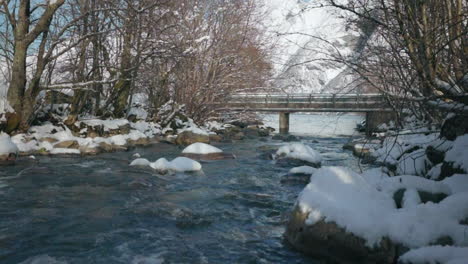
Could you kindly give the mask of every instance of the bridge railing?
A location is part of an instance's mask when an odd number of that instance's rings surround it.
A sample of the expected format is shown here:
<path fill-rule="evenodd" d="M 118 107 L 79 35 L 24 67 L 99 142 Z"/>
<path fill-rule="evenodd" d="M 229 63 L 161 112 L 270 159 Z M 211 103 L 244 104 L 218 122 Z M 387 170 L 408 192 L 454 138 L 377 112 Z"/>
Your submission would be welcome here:
<path fill-rule="evenodd" d="M 233 95 L 228 99 L 228 103 L 240 103 L 263 104 L 286 103 L 334 103 L 357 103 L 355 104 L 364 103 L 368 104 L 371 103 L 385 103 L 385 98 L 380 94 L 281 94 L 261 93 L 256 94 L 237 94 Z"/>

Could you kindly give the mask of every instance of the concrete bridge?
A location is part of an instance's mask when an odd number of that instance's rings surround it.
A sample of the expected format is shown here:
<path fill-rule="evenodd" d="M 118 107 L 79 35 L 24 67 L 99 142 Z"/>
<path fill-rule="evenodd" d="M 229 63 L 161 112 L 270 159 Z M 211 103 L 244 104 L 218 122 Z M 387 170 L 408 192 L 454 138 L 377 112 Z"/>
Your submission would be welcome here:
<path fill-rule="evenodd" d="M 255 94 L 236 94 L 231 96 L 227 102 L 223 104 L 221 108 L 225 110 L 238 111 L 271 112 L 279 113 L 280 117 L 280 133 L 289 133 L 289 117 L 290 113 L 299 112 L 359 112 L 366 113 L 366 132 L 369 134 L 376 130 L 379 125 L 392 119 L 394 115 L 393 111 L 383 95 L 379 94 L 276 94 L 259 93 Z"/>

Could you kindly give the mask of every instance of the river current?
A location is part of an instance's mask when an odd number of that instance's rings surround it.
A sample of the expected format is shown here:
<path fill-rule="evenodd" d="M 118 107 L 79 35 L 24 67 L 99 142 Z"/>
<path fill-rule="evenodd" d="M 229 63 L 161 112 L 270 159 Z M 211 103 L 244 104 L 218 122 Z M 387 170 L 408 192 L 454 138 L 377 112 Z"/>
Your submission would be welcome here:
<path fill-rule="evenodd" d="M 98 156 L 61 158 L 53 157 L 39 157 L 34 161 L 20 160 L 16 166 L 0 167 L 0 263 L 137 263 L 318 263 L 314 259 L 304 256 L 285 245 L 282 238 L 290 211 L 303 184 L 281 182 L 289 169 L 275 164 L 270 160 L 262 159 L 260 148 L 264 146 L 279 146 L 285 143 L 273 140 L 251 139 L 228 144 L 213 144 L 226 152 L 235 154 L 238 159 L 207 162 L 202 163 L 204 172 L 161 175 L 149 169 L 128 166 L 135 152 L 152 161 L 162 157 L 170 159 L 177 157 L 181 153 L 182 147 L 162 143 L 125 152 L 103 154 Z M 353 128 L 363 117 L 355 115 L 304 115 L 296 114 L 291 116 L 291 133 L 300 137 L 301 142 L 308 144 L 321 153 L 324 159 L 323 166 L 336 165 L 360 169 L 357 159 L 348 151 L 344 151 L 342 147 L 354 133 Z M 267 125 L 277 126 L 277 116 L 267 114 L 265 118 Z"/>

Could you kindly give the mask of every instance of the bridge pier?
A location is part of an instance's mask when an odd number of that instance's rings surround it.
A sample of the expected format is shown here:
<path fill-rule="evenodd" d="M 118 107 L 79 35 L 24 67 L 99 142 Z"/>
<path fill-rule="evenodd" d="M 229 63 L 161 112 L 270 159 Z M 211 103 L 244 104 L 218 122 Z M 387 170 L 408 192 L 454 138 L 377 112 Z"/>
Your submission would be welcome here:
<path fill-rule="evenodd" d="M 378 127 L 382 124 L 387 123 L 387 124 L 391 121 L 395 121 L 396 117 L 395 113 L 391 112 L 380 112 L 377 111 L 373 112 L 366 112 L 366 134 L 367 136 L 371 136 L 373 132 L 379 132 L 379 131 Z"/>
<path fill-rule="evenodd" d="M 280 112 L 279 115 L 279 130 L 280 134 L 285 134 L 289 133 L 289 121 L 290 113 L 286 112 Z"/>

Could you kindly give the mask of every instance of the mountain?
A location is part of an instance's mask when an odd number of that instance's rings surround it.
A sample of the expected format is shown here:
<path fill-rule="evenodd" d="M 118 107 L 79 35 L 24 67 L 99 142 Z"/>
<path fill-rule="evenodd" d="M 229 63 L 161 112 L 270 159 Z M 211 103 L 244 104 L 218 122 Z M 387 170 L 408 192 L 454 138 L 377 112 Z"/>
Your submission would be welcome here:
<path fill-rule="evenodd" d="M 346 92 L 352 89 L 353 77 L 349 68 L 335 61 L 336 56 L 353 56 L 362 44 L 364 37 L 358 31 L 348 27 L 343 12 L 329 7 L 320 7 L 319 1 L 291 0 L 264 0 L 266 13 L 265 24 L 269 35 L 274 41 L 274 53 L 272 59 L 275 66 L 275 77 L 274 86 L 285 92 L 294 93 L 327 93 Z"/>

